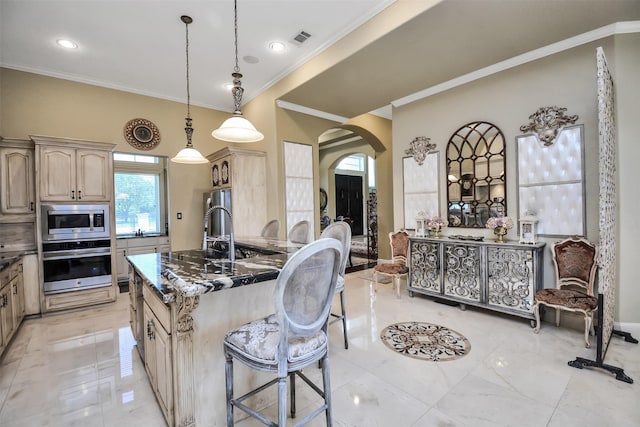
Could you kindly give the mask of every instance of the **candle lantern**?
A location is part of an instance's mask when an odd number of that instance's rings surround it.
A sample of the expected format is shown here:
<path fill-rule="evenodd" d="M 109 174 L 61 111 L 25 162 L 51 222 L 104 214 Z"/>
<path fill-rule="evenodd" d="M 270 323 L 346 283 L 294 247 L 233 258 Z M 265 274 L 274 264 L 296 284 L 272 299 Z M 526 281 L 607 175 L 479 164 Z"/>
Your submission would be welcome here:
<path fill-rule="evenodd" d="M 535 214 L 531 212 L 527 212 L 519 219 L 520 229 L 520 234 L 519 243 L 530 244 L 534 244 L 538 242 L 537 235 L 537 228 L 538 220 Z"/>
<path fill-rule="evenodd" d="M 426 216 L 424 212 L 420 211 L 415 217 L 416 225 L 415 235 L 418 237 L 425 237 L 428 235 L 427 220 Z"/>

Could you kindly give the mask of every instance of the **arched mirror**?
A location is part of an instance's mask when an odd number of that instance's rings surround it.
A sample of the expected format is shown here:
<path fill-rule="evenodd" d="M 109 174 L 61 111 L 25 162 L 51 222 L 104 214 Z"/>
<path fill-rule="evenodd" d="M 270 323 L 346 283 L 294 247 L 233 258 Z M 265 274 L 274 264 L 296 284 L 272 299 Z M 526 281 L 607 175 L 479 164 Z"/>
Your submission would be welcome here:
<path fill-rule="evenodd" d="M 506 215 L 505 142 L 504 136 L 499 128 L 489 122 L 472 122 L 458 129 L 451 137 L 447 145 L 447 191 L 449 227 L 484 228 L 488 218 L 498 216 Z"/>

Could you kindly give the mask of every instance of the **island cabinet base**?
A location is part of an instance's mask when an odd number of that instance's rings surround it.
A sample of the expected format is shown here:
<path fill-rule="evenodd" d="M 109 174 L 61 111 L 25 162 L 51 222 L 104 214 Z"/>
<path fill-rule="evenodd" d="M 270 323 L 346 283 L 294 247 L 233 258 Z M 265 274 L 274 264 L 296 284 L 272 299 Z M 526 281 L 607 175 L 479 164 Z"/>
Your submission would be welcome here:
<path fill-rule="evenodd" d="M 142 296 L 144 300 L 143 333 L 145 367 L 152 387 L 169 427 L 218 426 L 226 425 L 225 357 L 223 351 L 223 340 L 226 332 L 243 324 L 266 316 L 274 312 L 273 294 L 276 280 L 272 280 L 203 294 L 190 296 L 177 292 L 173 302 L 164 303 L 148 283 L 144 283 Z M 234 385 L 238 391 L 254 388 L 267 379 L 266 374 L 241 369 L 238 365 L 234 377 Z M 272 397 L 248 402 L 259 407 L 265 407 L 277 402 L 277 392 Z M 139 318 L 137 311 L 132 309 L 131 314 Z M 135 274 L 133 268 L 130 274 Z"/>
<path fill-rule="evenodd" d="M 463 307 L 467 304 L 531 319 L 534 327 L 533 300 L 535 292 L 543 288 L 543 271 L 542 273 L 544 243 L 529 245 L 514 243 L 505 243 L 449 240 L 411 237 L 410 242 L 408 288 L 409 294 L 418 293 L 460 303 Z"/>

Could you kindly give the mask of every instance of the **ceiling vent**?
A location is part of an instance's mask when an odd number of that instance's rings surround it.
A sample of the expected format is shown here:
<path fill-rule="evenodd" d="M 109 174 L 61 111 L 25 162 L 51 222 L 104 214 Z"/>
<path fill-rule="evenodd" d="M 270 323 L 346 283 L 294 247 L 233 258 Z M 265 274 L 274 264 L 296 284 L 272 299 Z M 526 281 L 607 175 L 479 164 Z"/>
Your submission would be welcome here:
<path fill-rule="evenodd" d="M 295 41 L 299 43 L 300 44 L 304 43 L 305 41 L 311 37 L 312 36 L 308 33 L 304 31 L 300 31 L 300 33 L 296 35 L 293 39 Z"/>

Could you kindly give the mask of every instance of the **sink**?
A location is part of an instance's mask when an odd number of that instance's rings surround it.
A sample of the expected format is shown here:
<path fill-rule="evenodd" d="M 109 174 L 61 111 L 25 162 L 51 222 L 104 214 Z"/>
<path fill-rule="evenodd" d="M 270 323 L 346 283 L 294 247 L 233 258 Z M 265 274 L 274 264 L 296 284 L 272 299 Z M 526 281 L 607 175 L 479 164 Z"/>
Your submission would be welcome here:
<path fill-rule="evenodd" d="M 236 259 L 246 259 L 264 255 L 277 255 L 281 252 L 235 243 L 235 253 Z M 218 260 L 229 259 L 228 247 L 228 243 L 218 241 L 213 244 L 213 246 L 206 250 L 205 258 Z"/>

